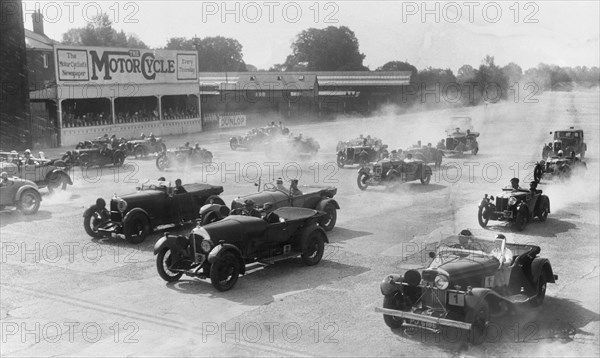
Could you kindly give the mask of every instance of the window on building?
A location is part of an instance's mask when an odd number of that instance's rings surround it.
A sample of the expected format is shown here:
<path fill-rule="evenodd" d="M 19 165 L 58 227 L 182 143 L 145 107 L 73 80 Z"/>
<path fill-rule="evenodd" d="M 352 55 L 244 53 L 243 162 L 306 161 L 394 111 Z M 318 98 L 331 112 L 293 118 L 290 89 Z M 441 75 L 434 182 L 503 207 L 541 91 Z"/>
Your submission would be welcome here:
<path fill-rule="evenodd" d="M 48 54 L 42 54 L 43 66 L 43 68 L 47 69 L 48 67 L 49 69 L 49 59 Z"/>

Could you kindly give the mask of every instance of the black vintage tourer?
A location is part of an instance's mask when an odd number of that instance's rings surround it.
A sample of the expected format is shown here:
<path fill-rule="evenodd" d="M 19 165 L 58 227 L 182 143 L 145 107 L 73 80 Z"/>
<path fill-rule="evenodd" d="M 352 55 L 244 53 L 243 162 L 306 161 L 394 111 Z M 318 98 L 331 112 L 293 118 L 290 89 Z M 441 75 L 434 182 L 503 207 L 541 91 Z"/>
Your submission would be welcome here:
<path fill-rule="evenodd" d="M 473 344 L 483 344 L 489 319 L 506 313 L 516 305 L 533 306 L 540 306 L 544 301 L 547 283 L 554 283 L 558 277 L 554 274 L 549 260 L 537 256 L 540 252 L 540 246 L 508 243 L 503 235 L 498 235 L 493 240 L 475 237 L 467 230 L 463 230 L 460 234 L 443 238 L 437 245 L 436 251 L 430 253 L 431 261 L 427 268 L 421 272 L 411 269 L 402 274 L 392 274 L 385 277 L 379 286 L 383 295 L 383 308 L 376 308 L 376 311 L 383 313 L 385 323 L 392 329 L 404 327 L 420 328 L 439 333 L 444 326 L 462 330 Z"/>
<path fill-rule="evenodd" d="M 170 224 L 180 224 L 194 220 L 199 217 L 199 210 L 203 205 L 213 203 L 225 205 L 223 201 L 218 195 L 223 192 L 223 187 L 206 184 L 184 184 L 185 193 L 180 193 L 167 181 L 157 181 L 145 181 L 135 193 L 119 196 L 115 195 L 111 200 L 109 208 L 106 208 L 106 201 L 102 198 L 98 198 L 95 205 L 90 206 L 84 213 L 84 227 L 87 234 L 94 238 L 109 237 L 122 237 L 131 243 L 141 243 L 155 227 Z"/>
<path fill-rule="evenodd" d="M 300 256 L 304 264 L 309 266 L 318 264 L 323 256 L 324 244 L 329 241 L 326 234 L 319 224 L 323 219 L 325 213 L 310 209 L 291 207 L 284 207 L 273 211 L 263 218 L 240 215 L 227 216 L 222 220 L 202 226 L 197 226 L 187 237 L 167 234 L 155 244 L 154 253 L 157 257 L 157 269 L 160 277 L 169 282 L 178 281 L 184 274 L 195 277 L 204 278 L 209 277 L 214 287 L 221 292 L 231 289 L 237 281 L 239 275 L 246 273 L 246 265 L 251 263 L 270 264 L 282 260 Z"/>

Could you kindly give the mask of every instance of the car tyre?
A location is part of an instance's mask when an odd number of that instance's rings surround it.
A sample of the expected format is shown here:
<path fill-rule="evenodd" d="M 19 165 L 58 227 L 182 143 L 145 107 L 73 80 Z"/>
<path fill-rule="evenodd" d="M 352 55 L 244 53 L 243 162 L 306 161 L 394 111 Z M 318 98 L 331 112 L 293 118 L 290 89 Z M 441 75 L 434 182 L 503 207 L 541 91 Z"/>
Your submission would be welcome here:
<path fill-rule="evenodd" d="M 103 222 L 102 220 L 98 223 L 96 222 L 98 219 L 95 214 L 97 213 L 95 204 L 88 209 L 88 214 L 84 218 L 84 229 L 88 235 L 94 238 L 101 238 L 105 235 L 97 230 L 98 225 Z M 101 217 L 106 215 L 99 213 Z M 108 221 L 105 219 L 104 221 Z"/>
<path fill-rule="evenodd" d="M 117 166 L 118 167 L 122 166 L 125 160 L 125 155 L 121 152 L 115 152 L 113 158 L 113 165 Z"/>
<path fill-rule="evenodd" d="M 48 192 L 53 193 L 55 189 L 59 188 L 64 191 L 67 188 L 68 180 L 65 174 L 61 173 L 57 173 L 55 177 L 49 180 L 48 186 Z"/>
<path fill-rule="evenodd" d="M 21 195 L 18 202 L 17 207 L 20 212 L 24 215 L 32 215 L 36 214 L 39 209 L 41 201 L 41 197 L 39 193 L 32 189 L 26 189 Z"/>
<path fill-rule="evenodd" d="M 429 173 L 425 175 L 425 177 L 420 179 L 421 184 L 426 185 L 430 184 L 431 174 Z"/>
<path fill-rule="evenodd" d="M 234 151 L 236 151 L 238 146 L 238 142 L 237 139 L 233 138 L 230 141 L 230 148 Z"/>
<path fill-rule="evenodd" d="M 234 286 L 238 279 L 240 271 L 240 265 L 236 256 L 233 253 L 229 252 L 224 254 L 211 264 L 210 277 L 212 285 L 219 291 L 221 292 L 230 290 Z"/>
<path fill-rule="evenodd" d="M 489 221 L 489 217 L 487 214 L 487 208 L 483 206 L 480 206 L 478 210 L 478 221 L 480 226 L 482 227 L 486 227 Z"/>
<path fill-rule="evenodd" d="M 336 223 L 337 217 L 337 211 L 335 206 L 331 203 L 327 203 L 324 208 L 323 211 L 328 214 L 328 218 L 325 218 L 321 223 L 321 228 L 322 226 L 325 231 L 331 231 L 334 227 Z"/>
<path fill-rule="evenodd" d="M 471 329 L 469 332 L 469 339 L 470 343 L 474 345 L 478 345 L 482 344 L 485 340 L 489 317 L 489 306 L 486 301 L 482 301 L 472 309 L 468 311 L 465 318 L 465 322 L 472 324 Z"/>
<path fill-rule="evenodd" d="M 218 215 L 214 212 L 211 211 L 202 216 L 201 220 L 201 224 L 202 226 L 218 221 Z"/>
<path fill-rule="evenodd" d="M 360 190 L 364 190 L 363 191 L 367 189 L 369 185 L 365 182 L 369 179 L 369 176 L 365 173 L 359 173 L 357 179 L 357 184 Z"/>
<path fill-rule="evenodd" d="M 545 222 L 548 216 L 549 212 L 549 206 L 548 199 L 544 197 L 542 197 L 542 201 L 540 204 L 538 215 L 537 215 L 539 219 L 541 222 Z"/>
<path fill-rule="evenodd" d="M 473 155 L 477 155 L 478 151 L 478 147 L 474 147 L 476 148 L 473 148 L 471 152 L 472 152 Z"/>
<path fill-rule="evenodd" d="M 538 279 L 536 287 L 536 296 L 534 297 L 529 301 L 532 306 L 536 307 L 542 305 L 543 302 L 545 298 L 547 285 L 547 280 L 544 274 L 542 273 Z"/>
<path fill-rule="evenodd" d="M 146 237 L 150 234 L 151 230 L 149 221 L 144 214 L 140 213 L 132 216 L 124 225 L 124 231 L 125 239 L 130 243 L 134 244 L 138 244 L 144 241 Z"/>
<path fill-rule="evenodd" d="M 184 272 L 174 272 L 169 270 L 168 267 L 170 266 L 172 257 L 172 250 L 169 248 L 163 248 L 158 254 L 156 259 L 157 269 L 159 276 L 163 279 L 168 282 L 174 282 L 179 280 L 182 276 Z"/>
<path fill-rule="evenodd" d="M 514 229 L 519 232 L 524 230 L 527 225 L 528 221 L 528 210 L 519 210 L 516 216 L 516 218 L 514 224 Z"/>
<path fill-rule="evenodd" d="M 159 171 L 163 171 L 168 168 L 169 168 L 170 164 L 170 161 L 167 155 L 163 153 L 158 156 L 156 160 L 156 165 L 159 170 Z"/>
<path fill-rule="evenodd" d="M 345 156 L 342 154 L 338 154 L 337 159 L 337 164 L 339 168 L 343 168 L 345 164 Z"/>
<path fill-rule="evenodd" d="M 318 264 L 321 260 L 324 252 L 324 248 L 325 242 L 324 233 L 319 229 L 314 229 L 304 236 L 302 242 L 302 252 L 301 257 L 304 264 L 308 266 L 312 266 Z"/>
<path fill-rule="evenodd" d="M 383 308 L 390 309 L 400 310 L 401 309 L 399 305 L 397 305 L 397 297 L 400 293 L 396 292 L 392 294 L 384 295 L 383 304 Z M 401 327 L 404 323 L 404 319 L 397 317 L 383 314 L 385 324 L 392 329 L 396 329 Z"/>
<path fill-rule="evenodd" d="M 145 151 L 143 147 L 141 146 L 139 146 L 134 149 L 134 156 L 136 159 L 141 158 L 143 158 L 145 155 Z"/>

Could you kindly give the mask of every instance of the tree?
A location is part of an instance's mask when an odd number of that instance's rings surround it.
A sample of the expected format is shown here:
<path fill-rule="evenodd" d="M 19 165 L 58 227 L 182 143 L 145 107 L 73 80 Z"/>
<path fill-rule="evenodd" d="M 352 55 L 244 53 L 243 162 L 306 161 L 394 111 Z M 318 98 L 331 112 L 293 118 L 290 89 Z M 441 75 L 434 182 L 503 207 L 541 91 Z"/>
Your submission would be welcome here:
<path fill-rule="evenodd" d="M 215 37 L 207 37 L 203 39 L 188 39 L 184 37 L 177 37 L 169 39 L 166 45 L 165 49 L 178 50 L 197 50 L 198 54 L 198 59 L 199 71 L 208 72 L 241 71 L 247 71 L 246 65 L 243 59 L 242 50 L 242 46 L 237 40 L 220 36 Z"/>
<path fill-rule="evenodd" d="M 331 26 L 324 29 L 320 29 L 310 28 L 301 32 L 291 46 L 292 50 L 292 54 L 288 56 L 284 64 L 287 71 L 295 70 L 322 71 L 341 71 L 368 70 L 368 68 L 362 65 L 365 55 L 359 52 L 359 45 L 354 33 L 349 28 L 344 26 L 338 27 Z"/>
<path fill-rule="evenodd" d="M 505 66 L 501 69 L 506 78 L 507 78 L 509 85 L 511 85 L 520 81 L 523 74 L 522 68 L 517 64 L 513 62 L 510 62 L 509 64 Z"/>
<path fill-rule="evenodd" d="M 418 72 L 417 68 L 407 62 L 397 61 L 389 61 L 382 66 L 376 69 L 376 71 L 411 71 L 410 83 L 415 83 Z"/>
<path fill-rule="evenodd" d="M 462 83 L 468 82 L 473 80 L 476 75 L 476 70 L 470 65 L 466 64 L 462 66 L 458 69 L 457 76 L 457 80 Z"/>
<path fill-rule="evenodd" d="M 68 45 L 91 46 L 120 47 L 137 48 L 146 49 L 149 47 L 135 35 L 131 34 L 127 36 L 123 30 L 119 32 L 112 27 L 112 22 L 108 14 L 102 13 L 95 20 L 84 27 L 71 29 L 63 34 L 63 44 Z"/>
<path fill-rule="evenodd" d="M 500 68 L 494 63 L 494 56 L 486 55 L 475 76 L 474 80 L 477 86 L 477 90 L 485 101 L 490 101 L 494 102 L 507 97 L 508 87 L 508 79 Z"/>

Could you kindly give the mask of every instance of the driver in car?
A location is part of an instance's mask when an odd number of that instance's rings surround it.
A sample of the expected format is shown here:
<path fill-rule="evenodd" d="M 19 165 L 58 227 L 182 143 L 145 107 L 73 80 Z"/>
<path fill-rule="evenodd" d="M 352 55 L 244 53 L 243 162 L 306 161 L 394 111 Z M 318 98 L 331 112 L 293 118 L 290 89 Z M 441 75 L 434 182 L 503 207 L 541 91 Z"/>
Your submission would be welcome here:
<path fill-rule="evenodd" d="M 283 179 L 281 178 L 277 178 L 276 183 L 276 187 L 277 189 L 282 191 L 286 193 L 288 192 L 288 190 L 283 184 Z"/>
<path fill-rule="evenodd" d="M 176 179 L 175 183 L 174 194 L 180 194 L 187 193 L 187 190 L 182 186 L 182 182 L 181 179 Z"/>
<path fill-rule="evenodd" d="M 293 179 L 291 180 L 290 191 L 293 196 L 298 196 L 303 194 L 303 192 L 302 191 L 298 189 L 298 179 Z"/>
<path fill-rule="evenodd" d="M 7 172 L 2 172 L 0 175 L 0 187 L 3 186 L 5 186 L 8 182 L 8 176 Z"/>
<path fill-rule="evenodd" d="M 515 177 L 510 180 L 510 186 L 506 188 L 515 190 L 519 190 L 523 189 L 519 187 L 519 179 Z"/>
<path fill-rule="evenodd" d="M 37 165 L 38 163 L 37 161 L 33 159 L 30 149 L 26 149 L 24 153 L 24 159 L 22 160 L 22 164 L 27 165 Z"/>

